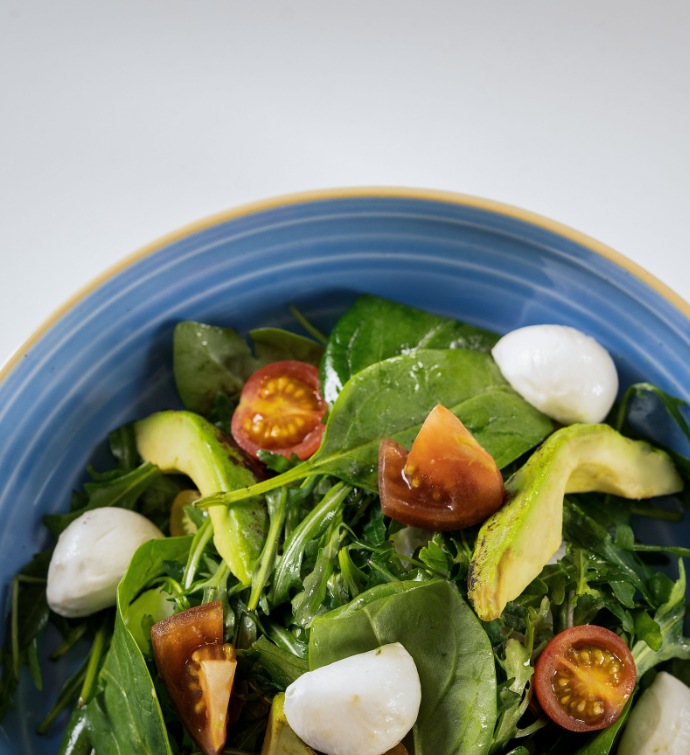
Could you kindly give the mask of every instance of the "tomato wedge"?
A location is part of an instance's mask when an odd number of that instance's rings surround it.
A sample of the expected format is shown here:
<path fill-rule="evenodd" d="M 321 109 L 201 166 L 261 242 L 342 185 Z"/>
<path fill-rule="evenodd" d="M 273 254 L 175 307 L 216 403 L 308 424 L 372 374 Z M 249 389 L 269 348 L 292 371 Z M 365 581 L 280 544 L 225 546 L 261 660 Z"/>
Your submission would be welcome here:
<path fill-rule="evenodd" d="M 237 662 L 233 645 L 223 643 L 223 610 L 220 600 L 188 609 L 154 624 L 150 633 L 156 666 L 180 718 L 204 755 L 218 755 L 223 751 L 227 736 L 228 709 Z"/>
<path fill-rule="evenodd" d="M 408 453 L 401 445 L 390 439 L 382 441 L 379 448 L 379 492 L 384 513 L 394 519 L 408 525 L 433 530 L 458 530 L 483 521 L 501 505 L 504 493 L 503 478 L 493 458 L 476 440 L 455 415 L 443 406 L 437 405 L 430 413 L 421 428 Z"/>
<path fill-rule="evenodd" d="M 246 383 L 241 393 L 239 404 L 232 417 L 231 430 L 235 442 L 245 451 L 257 459 L 259 450 L 266 450 L 289 458 L 294 454 L 301 460 L 309 458 L 319 447 L 325 427 L 323 422 L 327 409 L 327 405 L 321 393 L 318 369 L 310 364 L 292 360 L 270 363 L 256 371 Z"/>
<path fill-rule="evenodd" d="M 583 625 L 570 628 L 556 635 L 547 645 L 536 663 L 534 681 L 534 689 L 539 703 L 546 714 L 561 727 L 576 732 L 587 732 L 606 728 L 617 720 L 634 689 L 636 680 L 636 667 L 631 653 L 624 641 L 612 631 L 595 625 Z"/>

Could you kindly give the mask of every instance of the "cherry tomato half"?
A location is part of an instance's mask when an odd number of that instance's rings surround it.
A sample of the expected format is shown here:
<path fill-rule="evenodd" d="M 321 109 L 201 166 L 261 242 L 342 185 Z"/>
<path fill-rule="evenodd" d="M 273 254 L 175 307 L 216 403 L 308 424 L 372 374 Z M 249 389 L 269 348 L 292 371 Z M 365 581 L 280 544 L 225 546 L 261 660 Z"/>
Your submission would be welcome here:
<path fill-rule="evenodd" d="M 237 662 L 233 645 L 223 644 L 223 608 L 219 600 L 175 614 L 153 625 L 150 633 L 156 666 L 183 723 L 204 755 L 219 755 L 224 748 L 227 735 L 228 710 Z"/>
<path fill-rule="evenodd" d="M 382 440 L 379 450 L 379 493 L 384 513 L 397 521 L 413 526 L 433 530 L 457 530 L 484 521 L 502 504 L 504 491 L 503 478 L 493 458 L 481 446 L 455 415 L 443 406 L 437 405 L 430 413 L 420 429 L 409 453 L 393 440 Z"/>
<path fill-rule="evenodd" d="M 547 645 L 536 663 L 534 681 L 534 688 L 539 703 L 546 714 L 561 727 L 576 732 L 587 732 L 606 728 L 617 720 L 634 689 L 636 678 L 635 662 L 629 649 L 620 637 L 608 629 L 593 625 L 574 626 L 556 635 Z"/>
<path fill-rule="evenodd" d="M 293 453 L 301 460 L 309 458 L 319 447 L 325 427 L 322 421 L 327 411 L 327 405 L 321 394 L 318 369 L 312 365 L 297 361 L 288 360 L 269 364 L 256 371 L 245 384 L 231 422 L 231 431 L 236 444 L 256 458 L 259 450 L 266 450 L 290 458 Z"/>

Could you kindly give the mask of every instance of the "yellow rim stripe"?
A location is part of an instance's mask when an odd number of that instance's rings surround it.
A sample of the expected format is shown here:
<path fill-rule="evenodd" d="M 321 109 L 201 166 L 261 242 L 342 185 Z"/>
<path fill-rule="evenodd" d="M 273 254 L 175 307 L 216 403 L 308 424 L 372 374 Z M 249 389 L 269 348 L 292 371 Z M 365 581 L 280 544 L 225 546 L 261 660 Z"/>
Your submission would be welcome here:
<path fill-rule="evenodd" d="M 535 213 L 507 204 L 474 196 L 438 190 L 383 186 L 379 187 L 355 187 L 309 191 L 271 198 L 247 204 L 217 213 L 182 227 L 137 250 L 110 267 L 76 292 L 65 303 L 52 313 L 9 359 L 0 370 L 0 382 L 4 379 L 25 354 L 66 312 L 116 274 L 144 257 L 157 251 L 166 246 L 198 232 L 233 219 L 289 205 L 326 200 L 373 197 L 384 198 L 407 198 L 436 201 L 473 207 L 516 218 L 556 233 L 591 250 L 612 261 L 641 280 L 671 303 L 690 319 L 690 304 L 652 274 L 620 253 L 600 242 L 567 226 Z"/>

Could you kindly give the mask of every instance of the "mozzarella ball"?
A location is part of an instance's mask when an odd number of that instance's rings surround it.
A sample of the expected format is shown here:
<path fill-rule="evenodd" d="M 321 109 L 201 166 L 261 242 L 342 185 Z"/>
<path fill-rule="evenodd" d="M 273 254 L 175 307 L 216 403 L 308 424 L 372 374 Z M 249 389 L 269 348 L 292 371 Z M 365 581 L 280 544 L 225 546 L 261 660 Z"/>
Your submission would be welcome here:
<path fill-rule="evenodd" d="M 415 723 L 421 702 L 421 686 L 414 660 L 400 643 L 392 643 L 370 651 L 352 656 L 304 674 L 286 689 L 284 711 L 289 725 L 307 745 L 327 755 L 382 755 L 399 743 Z"/>
<path fill-rule="evenodd" d="M 62 616 L 70 618 L 86 616 L 115 604 L 117 586 L 128 567 L 133 555 L 140 545 L 152 539 L 164 537 L 163 533 L 145 517 L 135 512 L 115 507 L 103 507 L 86 512 L 70 523 L 60 535 L 49 565 L 47 584 L 47 601 L 51 609 Z"/>
<path fill-rule="evenodd" d="M 690 688 L 673 676 L 665 672 L 660 672 L 652 684 L 642 695 L 632 710 L 618 749 L 618 755 L 678 755 L 690 752 Z"/>
<path fill-rule="evenodd" d="M 505 379 L 524 399 L 548 416 L 562 424 L 602 422 L 612 407 L 618 391 L 618 375 L 610 354 L 593 338 L 572 327 L 557 325 L 533 325 L 514 330 L 500 339 L 492 350 L 492 354 Z"/>

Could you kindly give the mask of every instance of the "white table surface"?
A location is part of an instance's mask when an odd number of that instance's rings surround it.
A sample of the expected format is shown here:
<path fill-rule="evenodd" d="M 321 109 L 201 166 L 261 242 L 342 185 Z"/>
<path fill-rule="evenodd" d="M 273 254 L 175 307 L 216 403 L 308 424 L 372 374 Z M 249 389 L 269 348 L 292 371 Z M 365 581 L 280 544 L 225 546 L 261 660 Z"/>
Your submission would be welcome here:
<path fill-rule="evenodd" d="M 185 224 L 227 208 L 284 193 L 329 187 L 380 185 L 428 187 L 472 194 L 520 206 L 574 227 L 622 252 L 690 301 L 690 4 L 685 0 L 471 0 L 284 0 L 277 2 L 166 0 L 0 0 L 0 364 L 61 304 L 94 277 L 132 251 Z"/>

